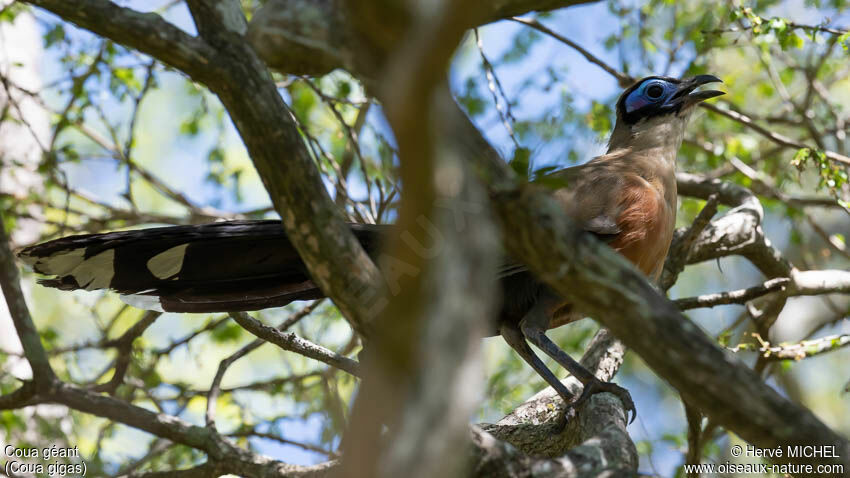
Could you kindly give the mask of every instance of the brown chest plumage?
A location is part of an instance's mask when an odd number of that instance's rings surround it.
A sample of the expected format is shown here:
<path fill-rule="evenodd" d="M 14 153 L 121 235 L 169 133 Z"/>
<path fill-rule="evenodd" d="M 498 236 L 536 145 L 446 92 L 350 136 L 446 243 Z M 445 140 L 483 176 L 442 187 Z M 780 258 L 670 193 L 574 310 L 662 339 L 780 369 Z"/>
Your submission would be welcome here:
<path fill-rule="evenodd" d="M 628 184 L 624 187 L 621 196 L 621 212 L 617 218 L 616 222 L 621 231 L 617 238 L 611 242 L 611 246 L 626 257 L 651 279 L 658 280 L 668 250 L 671 242 L 675 219 L 675 203 L 671 205 L 666 202 L 658 180 L 653 184 L 638 176 L 632 176 L 627 179 Z"/>

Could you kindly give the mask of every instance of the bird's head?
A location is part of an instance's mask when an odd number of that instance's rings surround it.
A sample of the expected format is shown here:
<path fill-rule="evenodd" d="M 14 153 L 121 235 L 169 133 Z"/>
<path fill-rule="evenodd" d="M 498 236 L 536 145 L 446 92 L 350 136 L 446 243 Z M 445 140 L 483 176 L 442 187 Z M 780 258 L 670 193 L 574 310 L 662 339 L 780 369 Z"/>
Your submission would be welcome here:
<path fill-rule="evenodd" d="M 694 106 L 707 99 L 726 94 L 722 91 L 710 90 L 695 91 L 701 85 L 723 81 L 712 75 L 699 75 L 691 78 L 678 79 L 669 77 L 652 76 L 641 79 L 625 90 L 618 100 L 616 108 L 617 121 L 609 146 L 609 151 L 621 147 L 634 147 L 643 144 L 647 147 L 652 147 L 661 140 L 678 150 L 688 120 Z"/>

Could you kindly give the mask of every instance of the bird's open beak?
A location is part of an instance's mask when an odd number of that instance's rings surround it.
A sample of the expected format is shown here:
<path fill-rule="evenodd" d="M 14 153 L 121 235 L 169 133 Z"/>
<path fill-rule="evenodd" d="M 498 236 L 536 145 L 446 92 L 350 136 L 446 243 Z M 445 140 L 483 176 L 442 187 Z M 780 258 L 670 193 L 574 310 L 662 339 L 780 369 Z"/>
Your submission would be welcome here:
<path fill-rule="evenodd" d="M 705 100 L 725 94 L 725 92 L 714 90 L 707 90 L 693 91 L 703 84 L 722 82 L 720 79 L 712 75 L 698 75 L 698 76 L 682 81 L 676 93 L 668 102 L 671 106 L 676 103 L 680 103 L 683 109 L 693 106 Z"/>

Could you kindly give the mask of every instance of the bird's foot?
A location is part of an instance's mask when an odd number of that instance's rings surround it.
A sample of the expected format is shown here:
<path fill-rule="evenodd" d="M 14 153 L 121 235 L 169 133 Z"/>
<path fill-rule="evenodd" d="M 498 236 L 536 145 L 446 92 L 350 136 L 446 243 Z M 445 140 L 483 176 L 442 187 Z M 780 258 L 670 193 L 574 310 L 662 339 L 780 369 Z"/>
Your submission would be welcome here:
<path fill-rule="evenodd" d="M 573 418 L 577 409 L 592 396 L 597 393 L 606 392 L 612 393 L 622 401 L 625 411 L 627 423 L 632 423 L 636 417 L 636 409 L 629 392 L 624 388 L 612 382 L 604 382 L 595 378 L 585 384 L 581 395 L 567 406 L 566 416 L 570 415 L 571 409 Z M 631 420 L 628 419 L 631 412 Z"/>

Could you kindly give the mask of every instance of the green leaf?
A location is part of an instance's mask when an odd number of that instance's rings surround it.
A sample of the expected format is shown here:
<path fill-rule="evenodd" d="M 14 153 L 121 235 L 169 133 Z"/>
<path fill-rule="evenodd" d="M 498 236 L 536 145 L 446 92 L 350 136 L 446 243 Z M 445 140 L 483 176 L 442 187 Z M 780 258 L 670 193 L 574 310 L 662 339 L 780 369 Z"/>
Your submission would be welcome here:
<path fill-rule="evenodd" d="M 218 343 L 229 342 L 237 339 L 242 336 L 243 330 L 239 325 L 231 321 L 232 322 L 227 322 L 213 329 L 211 335 L 212 340 Z"/>
<path fill-rule="evenodd" d="M 113 75 L 119 82 L 123 83 L 126 87 L 137 91 L 141 90 L 142 86 L 140 81 L 136 76 L 136 71 L 131 68 L 126 68 L 118 67 L 113 69 Z"/>
<path fill-rule="evenodd" d="M 336 96 L 339 98 L 347 98 L 351 93 L 352 89 L 351 82 L 343 80 L 337 83 L 337 91 Z"/>
<path fill-rule="evenodd" d="M 16 18 L 18 14 L 25 10 L 25 6 L 21 3 L 10 3 L 6 7 L 0 8 L 0 23 L 12 23 Z"/>
<path fill-rule="evenodd" d="M 789 32 L 786 34 L 784 34 L 779 37 L 781 49 L 785 50 L 789 48 L 793 48 L 802 49 L 805 43 L 804 40 L 793 32 Z"/>
<path fill-rule="evenodd" d="M 592 130 L 603 136 L 609 133 L 612 127 L 612 121 L 613 111 L 607 104 L 593 101 L 590 113 L 588 115 L 588 121 Z"/>
<path fill-rule="evenodd" d="M 207 158 L 210 163 L 221 164 L 224 162 L 225 158 L 224 151 L 220 147 L 216 147 L 209 151 L 208 158 Z"/>
<path fill-rule="evenodd" d="M 512 46 L 503 54 L 499 61 L 502 64 L 510 64 L 525 59 L 532 48 L 543 36 L 535 30 L 529 29 L 523 29 L 514 37 Z"/>
<path fill-rule="evenodd" d="M 787 21 L 781 18 L 772 18 L 769 24 L 770 28 L 777 32 L 783 32 L 787 27 Z"/>
<path fill-rule="evenodd" d="M 796 152 L 794 157 L 790 163 L 798 169 L 798 170 L 802 171 L 811 154 L 811 148 L 801 148 Z"/>
<path fill-rule="evenodd" d="M 514 150 L 513 158 L 510 160 L 509 164 L 516 174 L 523 178 L 528 179 L 530 175 L 530 149 L 519 147 Z"/>
<path fill-rule="evenodd" d="M 181 123 L 180 128 L 180 133 L 187 135 L 194 136 L 198 134 L 200 129 L 200 124 L 198 116 L 194 116 Z"/>
<path fill-rule="evenodd" d="M 846 52 L 850 47 L 850 31 L 848 31 L 838 36 L 837 41 L 842 47 Z"/>
<path fill-rule="evenodd" d="M 66 38 L 66 33 L 64 28 L 62 24 L 57 24 L 50 28 L 44 36 L 44 42 L 45 48 L 49 48 L 55 44 L 62 41 Z"/>

